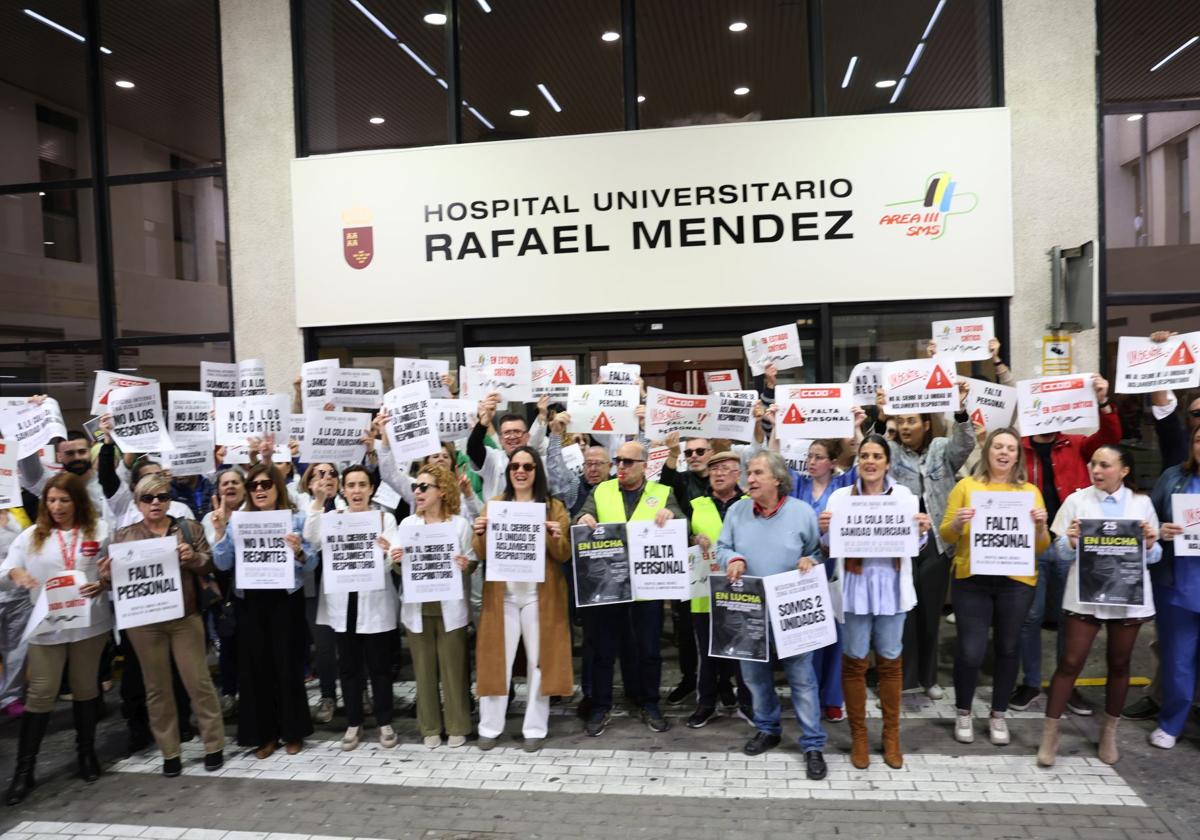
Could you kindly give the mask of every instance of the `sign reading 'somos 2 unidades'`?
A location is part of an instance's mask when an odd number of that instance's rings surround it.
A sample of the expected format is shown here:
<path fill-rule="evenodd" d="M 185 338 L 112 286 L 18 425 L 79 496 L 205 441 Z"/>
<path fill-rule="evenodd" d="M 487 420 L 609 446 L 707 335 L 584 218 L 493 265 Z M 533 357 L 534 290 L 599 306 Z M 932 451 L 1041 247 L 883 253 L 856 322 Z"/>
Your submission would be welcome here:
<path fill-rule="evenodd" d="M 1013 292 L 1009 113 L 1003 108 L 727 124 L 309 157 L 292 162 L 292 183 L 298 320 L 301 326 L 474 317 L 562 315 L 584 311 L 676 308 L 679 287 L 710 307 L 794 303 L 798 294 L 830 301 L 1008 296 Z M 605 289 L 602 296 L 579 296 L 579 287 Z M 897 276 L 921 277 L 920 284 L 895 284 Z M 522 289 L 520 295 L 496 295 L 505 286 Z M 730 283 L 744 277 L 767 278 L 764 282 Z M 344 294 L 328 295 L 332 283 Z"/>

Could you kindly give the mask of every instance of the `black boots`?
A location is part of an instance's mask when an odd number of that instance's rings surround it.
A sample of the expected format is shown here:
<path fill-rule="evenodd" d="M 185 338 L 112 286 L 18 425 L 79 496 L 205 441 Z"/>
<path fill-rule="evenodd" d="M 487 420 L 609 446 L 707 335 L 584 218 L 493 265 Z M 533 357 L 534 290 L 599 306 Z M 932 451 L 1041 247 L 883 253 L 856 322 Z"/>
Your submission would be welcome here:
<path fill-rule="evenodd" d="M 94 749 L 94 742 L 97 719 L 97 699 L 73 702 L 73 711 L 76 734 L 76 741 L 78 761 L 78 776 L 88 783 L 98 780 L 101 771 Z"/>
<path fill-rule="evenodd" d="M 35 785 L 34 770 L 39 749 L 50 719 L 50 713 L 37 713 L 26 711 L 22 717 L 19 739 L 16 769 L 10 786 L 6 795 L 6 804 L 10 806 L 19 804 L 26 798 Z"/>

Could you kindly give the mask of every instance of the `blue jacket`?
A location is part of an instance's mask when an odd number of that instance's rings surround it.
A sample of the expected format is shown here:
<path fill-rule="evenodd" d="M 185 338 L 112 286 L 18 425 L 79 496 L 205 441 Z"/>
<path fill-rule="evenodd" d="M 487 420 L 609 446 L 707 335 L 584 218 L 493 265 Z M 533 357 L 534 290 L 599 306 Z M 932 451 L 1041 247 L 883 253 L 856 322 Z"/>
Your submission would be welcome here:
<path fill-rule="evenodd" d="M 224 537 L 213 546 L 213 565 L 221 571 L 231 571 L 234 567 L 236 556 L 236 550 L 232 537 L 232 528 L 227 526 Z M 287 592 L 292 593 L 303 587 L 305 573 L 312 570 L 317 566 L 318 550 L 307 541 L 302 541 L 302 547 L 304 562 L 295 566 L 294 573 L 294 584 Z M 306 517 L 305 512 L 293 512 L 293 533 L 303 534 Z M 235 594 L 239 597 L 243 597 L 243 591 L 235 588 Z"/>
<path fill-rule="evenodd" d="M 1185 471 L 1183 464 L 1177 464 L 1164 471 L 1151 492 L 1151 500 L 1161 523 L 1174 521 L 1171 495 L 1185 492 L 1188 485 L 1196 476 Z M 1175 562 L 1173 541 L 1160 539 L 1159 544 L 1163 547 L 1161 560 L 1149 568 L 1153 586 L 1175 587 Z"/>

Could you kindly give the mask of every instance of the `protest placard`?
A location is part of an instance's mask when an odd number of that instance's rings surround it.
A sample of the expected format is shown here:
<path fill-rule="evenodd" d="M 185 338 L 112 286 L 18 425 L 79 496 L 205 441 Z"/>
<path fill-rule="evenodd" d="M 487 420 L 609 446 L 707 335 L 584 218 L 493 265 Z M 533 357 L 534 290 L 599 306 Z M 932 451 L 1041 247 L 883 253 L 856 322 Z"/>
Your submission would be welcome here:
<path fill-rule="evenodd" d="M 359 463 L 365 455 L 366 448 L 363 439 L 370 427 L 371 417 L 366 413 L 348 412 L 311 411 L 306 413 L 305 439 L 301 446 L 301 460 L 307 463 L 321 462 L 342 463 Z"/>
<path fill-rule="evenodd" d="M 1017 403 L 1017 393 L 1015 387 L 960 376 L 960 381 L 967 382 L 968 393 L 964 407 L 972 423 L 983 426 L 988 432 L 998 429 L 1011 427 Z"/>
<path fill-rule="evenodd" d="M 881 382 L 882 362 L 865 362 L 856 365 L 853 369 L 847 384 L 852 388 L 851 401 L 853 405 L 875 405 L 878 391 L 882 386 Z"/>
<path fill-rule="evenodd" d="M 402 498 L 398 492 L 389 484 L 385 481 L 381 480 L 374 493 L 371 500 L 373 504 L 379 508 L 390 512 L 394 511 L 400 505 Z"/>
<path fill-rule="evenodd" d="M 742 339 L 746 357 L 753 375 L 758 376 L 763 374 L 767 365 L 772 364 L 780 371 L 803 366 L 803 361 L 797 327 L 795 321 L 784 325 L 744 335 Z"/>
<path fill-rule="evenodd" d="M 13 404 L 0 409 L 0 435 L 17 449 L 19 459 L 36 454 L 54 438 L 66 438 L 67 432 L 58 402 L 47 396 L 40 405 L 21 398 Z"/>
<path fill-rule="evenodd" d="M 389 391 L 385 396 L 384 404 L 388 412 L 386 432 L 393 458 L 399 463 L 415 460 L 440 451 L 441 441 L 427 381 L 418 381 Z"/>
<path fill-rule="evenodd" d="M 502 401 L 528 402 L 532 400 L 532 366 L 529 346 L 515 347 L 472 347 L 463 349 L 466 362 L 466 379 L 471 395 L 477 399 L 482 399 L 492 393 L 497 393 Z"/>
<path fill-rule="evenodd" d="M 715 397 L 674 393 L 651 387 L 647 389 L 645 416 L 645 435 L 651 440 L 659 440 L 677 431 L 684 437 L 712 437 L 715 426 L 716 414 L 714 410 Z"/>
<path fill-rule="evenodd" d="M 1174 494 L 1170 497 L 1172 501 L 1172 522 L 1183 528 L 1183 533 L 1175 537 L 1173 543 L 1175 556 L 1184 557 L 1193 557 L 1200 556 L 1200 494 Z"/>
<path fill-rule="evenodd" d="M 705 387 L 708 393 L 716 393 L 726 391 L 738 391 L 742 390 L 739 371 L 735 369 L 725 369 L 727 370 L 709 371 L 704 372 Z"/>
<path fill-rule="evenodd" d="M 238 397 L 238 366 L 234 363 L 203 362 L 203 360 L 200 364 L 200 390 L 208 393 L 214 397 Z"/>
<path fill-rule="evenodd" d="M 633 435 L 640 433 L 636 411 L 639 401 L 639 390 L 637 386 L 627 385 L 576 385 L 570 387 L 567 406 L 570 417 L 568 431 L 586 433 Z"/>
<path fill-rule="evenodd" d="M 485 564 L 485 581 L 541 582 L 545 581 L 545 538 L 546 504 L 536 502 L 509 502 L 490 500 L 487 504 L 487 556 Z"/>
<path fill-rule="evenodd" d="M 1074 374 L 1070 375 L 1018 381 L 1017 386 L 1018 421 L 1022 437 L 1046 433 L 1097 429 L 1099 423 L 1098 405 L 1091 374 Z"/>
<path fill-rule="evenodd" d="M 420 359 L 396 357 L 393 361 L 393 387 L 398 388 L 420 380 L 429 383 L 431 397 L 438 399 L 451 399 L 451 394 L 442 377 L 449 373 L 449 361 L 442 359 Z"/>
<path fill-rule="evenodd" d="M 568 472 L 577 478 L 582 477 L 585 458 L 582 447 L 577 443 L 560 448 L 564 465 Z"/>
<path fill-rule="evenodd" d="M 304 411 L 315 410 L 325 410 L 326 406 L 334 403 L 333 396 L 334 383 L 340 369 L 340 362 L 336 359 L 321 359 L 303 363 L 301 367 L 301 403 Z"/>
<path fill-rule="evenodd" d="M 113 424 L 111 434 L 114 443 L 125 453 L 163 452 L 175 449 L 167 431 L 162 408 L 160 389 L 158 383 L 115 389 L 108 394 L 108 409 L 112 416 Z"/>
<path fill-rule="evenodd" d="M 431 403 L 431 411 L 434 417 L 440 441 L 456 441 L 467 437 L 476 423 L 478 403 L 464 399 L 434 399 Z"/>
<path fill-rule="evenodd" d="M 802 474 L 806 472 L 807 461 L 809 449 L 813 441 L 808 439 L 787 439 L 780 441 L 780 453 L 788 467 Z"/>
<path fill-rule="evenodd" d="M 848 438 L 854 436 L 854 418 L 849 386 L 844 383 L 806 385 L 787 385 L 777 390 L 777 400 L 779 407 L 776 423 L 776 433 L 780 440 L 791 439 Z"/>
<path fill-rule="evenodd" d="M 670 448 L 665 446 L 651 447 L 647 454 L 647 459 L 644 476 L 647 481 L 658 481 L 661 477 L 662 472 L 666 462 L 670 455 Z"/>
<path fill-rule="evenodd" d="M 85 628 L 92 625 L 92 612 L 90 599 L 80 593 L 80 589 L 88 583 L 87 575 L 80 568 L 61 572 L 46 579 L 32 610 L 21 638 L 21 643 L 41 632 Z"/>
<path fill-rule="evenodd" d="M 117 629 L 121 630 L 181 618 L 184 614 L 181 572 L 177 548 L 179 543 L 175 535 L 158 538 L 112 543 L 108 550 L 111 563 L 112 591 Z"/>
<path fill-rule="evenodd" d="M 632 601 L 631 576 L 625 523 L 600 523 L 594 529 L 584 525 L 573 526 L 571 532 L 576 602 L 579 608 Z"/>
<path fill-rule="evenodd" d="M 532 362 L 532 395 L 535 399 L 546 395 L 552 402 L 563 402 L 568 398 L 570 386 L 577 384 L 576 363 L 575 359 L 560 359 L 558 360 L 536 360 Z"/>
<path fill-rule="evenodd" d="M 7 440 L 0 440 L 0 509 L 8 509 L 21 504 L 21 497 L 19 479 L 17 471 L 19 458 L 17 447 Z"/>
<path fill-rule="evenodd" d="M 211 475 L 215 469 L 215 457 L 213 444 L 178 444 L 175 449 L 161 453 L 161 462 L 164 469 L 170 471 L 173 477 L 183 477 L 193 475 Z M 230 463 L 226 458 L 226 463 Z"/>
<path fill-rule="evenodd" d="M 282 394 L 215 398 L 216 426 L 216 444 L 226 446 L 244 445 L 246 440 L 251 437 L 260 438 L 273 437 L 281 439 L 290 426 L 291 411 L 289 398 Z"/>
<path fill-rule="evenodd" d="M 401 569 L 404 602 L 423 603 L 447 600 L 461 600 L 464 596 L 462 574 L 454 559 L 461 551 L 458 540 L 456 527 L 451 523 L 421 524 L 410 523 L 399 527 L 400 545 L 403 549 Z"/>
<path fill-rule="evenodd" d="M 1034 494 L 1027 492 L 995 492 L 975 491 L 970 494 L 969 505 L 975 509 L 975 514 L 970 523 L 970 574 L 975 575 L 1032 576 L 1036 574 L 1034 527 L 1031 512 L 1036 504 Z"/>
<path fill-rule="evenodd" d="M 885 411 L 890 416 L 913 414 L 956 412 L 959 407 L 954 361 L 937 354 L 933 358 L 884 363 L 880 376 L 886 399 Z"/>
<path fill-rule="evenodd" d="M 599 369 L 599 381 L 604 384 L 623 385 L 635 385 L 640 378 L 641 368 L 639 364 L 615 362 L 601 365 Z"/>
<path fill-rule="evenodd" d="M 383 400 L 383 390 L 382 375 L 379 370 L 371 368 L 340 368 L 336 374 L 332 394 L 334 404 L 339 408 L 351 408 L 375 410 L 379 409 Z"/>
<path fill-rule="evenodd" d="M 288 434 L 288 440 L 295 440 L 299 443 L 304 442 L 306 419 L 304 414 L 299 414 L 293 413 L 289 415 Z"/>
<path fill-rule="evenodd" d="M 796 569 L 762 578 L 771 621 L 772 634 L 777 656 L 782 659 L 825 647 L 836 642 L 837 634 L 825 567 L 819 561 L 805 574 Z"/>
<path fill-rule="evenodd" d="M 672 519 L 660 528 L 652 520 L 627 523 L 627 540 L 630 559 L 633 595 L 637 600 L 684 600 L 690 597 L 689 572 L 687 557 L 688 529 L 686 519 Z"/>
<path fill-rule="evenodd" d="M 1172 337 L 1162 342 L 1154 342 L 1148 338 L 1133 336 L 1121 336 L 1118 341 L 1115 389 L 1117 393 L 1139 394 L 1165 390 L 1179 390 L 1200 387 L 1200 332 L 1191 332 Z"/>
<path fill-rule="evenodd" d="M 688 546 L 689 589 L 689 596 L 693 603 L 693 613 L 698 611 L 695 607 L 695 602 L 701 599 L 705 608 L 699 611 L 709 612 L 710 595 L 708 577 L 712 574 L 716 574 L 720 572 L 715 553 L 715 546 L 711 546 L 707 551 L 701 545 Z"/>
<path fill-rule="evenodd" d="M 992 358 L 988 346 L 990 341 L 995 338 L 994 316 L 932 321 L 932 339 L 936 344 L 937 354 L 945 356 L 955 361 L 980 361 Z"/>
<path fill-rule="evenodd" d="M 168 434 L 177 447 L 193 444 L 202 444 L 211 449 L 215 442 L 214 398 L 211 394 L 200 391 L 169 391 L 167 409 Z"/>
<path fill-rule="evenodd" d="M 1141 521 L 1132 519 L 1080 519 L 1080 535 L 1077 545 L 1077 570 L 1078 600 L 1080 604 L 1119 606 L 1143 606 L 1145 602 L 1144 581 L 1144 545 Z"/>
<path fill-rule="evenodd" d="M 90 412 L 95 417 L 109 412 L 109 393 L 116 388 L 133 387 L 154 384 L 155 380 L 130 375 L 126 373 L 116 373 L 104 370 L 97 370 Z"/>
<path fill-rule="evenodd" d="M 239 589 L 292 589 L 296 582 L 296 557 L 286 542 L 286 535 L 293 532 L 292 514 L 290 510 L 250 511 L 237 510 L 230 515 L 230 523 L 235 549 L 235 587 Z"/>
<path fill-rule="evenodd" d="M 711 627 L 709 655 L 714 657 L 763 662 L 769 661 L 769 630 L 764 582 L 762 578 L 744 575 L 732 584 L 724 574 L 713 574 L 708 577 L 710 595 Z"/>
<path fill-rule="evenodd" d="M 752 442 L 757 421 L 754 416 L 754 407 L 759 402 L 758 392 L 750 390 L 727 390 L 716 392 L 712 397 L 716 404 L 716 416 L 711 432 L 711 437 L 747 442 Z"/>
<path fill-rule="evenodd" d="M 360 512 L 332 511 L 321 514 L 322 564 L 322 589 L 326 594 L 377 591 L 385 588 L 387 571 L 382 547 L 378 543 L 382 525 L 382 514 L 374 509 Z"/>
<path fill-rule="evenodd" d="M 264 363 L 258 359 L 248 359 L 239 362 L 237 366 L 238 374 L 238 396 L 245 397 L 262 396 L 267 394 L 266 380 Z"/>
<path fill-rule="evenodd" d="M 919 537 L 915 517 L 918 511 L 918 498 L 911 495 L 839 495 L 832 497 L 827 507 L 832 514 L 829 530 L 830 544 L 830 556 L 839 558 L 914 557 L 919 553 Z"/>

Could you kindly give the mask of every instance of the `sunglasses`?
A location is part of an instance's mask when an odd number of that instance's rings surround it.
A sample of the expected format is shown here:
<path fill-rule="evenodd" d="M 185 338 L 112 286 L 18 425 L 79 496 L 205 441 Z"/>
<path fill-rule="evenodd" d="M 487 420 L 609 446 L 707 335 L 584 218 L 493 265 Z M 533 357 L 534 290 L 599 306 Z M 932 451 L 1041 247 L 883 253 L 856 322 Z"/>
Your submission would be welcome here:
<path fill-rule="evenodd" d="M 336 472 L 331 471 L 327 470 L 314 470 L 313 476 L 317 478 L 331 478 L 336 477 Z"/>
<path fill-rule="evenodd" d="M 625 467 L 627 468 L 639 463 L 644 463 L 646 459 L 623 458 L 619 457 L 614 459 L 615 463 L 620 467 Z"/>
<path fill-rule="evenodd" d="M 412 487 L 415 492 L 424 493 L 432 489 L 437 489 L 437 484 L 422 482 L 420 483 L 413 483 Z"/>
<path fill-rule="evenodd" d="M 274 487 L 274 481 L 267 479 L 264 479 L 247 482 L 246 487 L 253 491 L 260 491 L 269 489 Z"/>
<path fill-rule="evenodd" d="M 531 473 L 535 471 L 536 465 L 532 463 L 511 463 L 508 468 L 510 472 L 519 472 Z"/>
<path fill-rule="evenodd" d="M 687 449 L 685 447 L 684 452 L 685 457 L 701 456 L 710 451 L 706 448 L 699 448 Z"/>
<path fill-rule="evenodd" d="M 139 497 L 139 501 L 144 504 L 150 504 L 155 502 L 166 503 L 172 499 L 169 493 L 160 493 L 158 494 L 144 494 Z"/>

